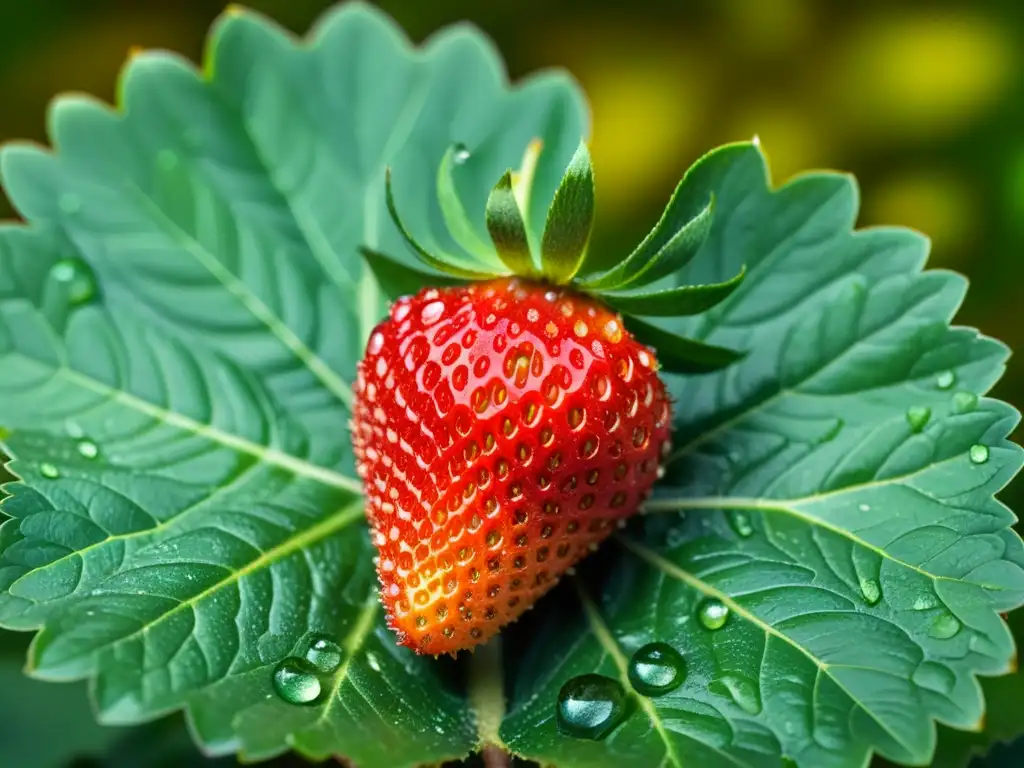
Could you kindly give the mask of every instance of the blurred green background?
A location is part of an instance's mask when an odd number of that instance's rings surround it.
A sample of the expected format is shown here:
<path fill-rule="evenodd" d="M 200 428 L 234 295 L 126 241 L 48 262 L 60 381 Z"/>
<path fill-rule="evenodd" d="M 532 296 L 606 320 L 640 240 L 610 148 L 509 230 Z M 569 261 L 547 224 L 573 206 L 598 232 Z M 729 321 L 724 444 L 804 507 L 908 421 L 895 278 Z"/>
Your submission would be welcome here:
<path fill-rule="evenodd" d="M 598 176 L 599 246 L 615 249 L 638 241 L 654 222 L 676 181 L 692 160 L 718 143 L 759 136 L 770 157 L 776 183 L 805 168 L 824 167 L 853 171 L 862 186 L 862 225 L 903 223 L 928 233 L 934 242 L 931 264 L 967 273 L 974 285 L 959 319 L 1024 350 L 1024 310 L 1016 288 L 1024 273 L 1024 19 L 1019 0 L 859 0 L 707 0 L 680 2 L 522 0 L 486 3 L 457 0 L 383 0 L 379 2 L 418 42 L 448 23 L 469 19 L 487 32 L 502 50 L 513 78 L 547 66 L 567 66 L 584 86 L 593 106 L 593 155 Z M 167 48 L 199 60 L 207 28 L 224 7 L 215 0 L 0 0 L 0 141 L 17 138 L 45 141 L 45 106 L 56 93 L 81 90 L 112 100 L 119 68 L 133 46 Z M 138 766 L 140 742 L 167 756 L 153 765 L 186 765 L 192 758 L 179 724 L 152 727 L 142 736 L 90 727 L 84 688 L 27 683 L 15 671 L 24 640 L 0 637 L 0 767 L 42 768 L 73 765 Z M 301 32 L 332 2 L 325 0 L 252 0 L 246 4 Z M 990 687 L 993 716 L 1003 737 L 1024 721 L 1024 689 L 1018 680 Z M 996 394 L 1018 406 L 1024 405 L 1024 359 L 1014 358 Z M 964 739 L 945 738 L 937 765 L 964 765 Z M 1024 482 L 1003 494 L 1014 509 L 1024 508 Z M 38 731 L 59 734 L 48 753 L 39 749 Z M 0 218 L 14 214 L 0 196 Z M 20 753 L 19 744 L 38 744 Z"/>

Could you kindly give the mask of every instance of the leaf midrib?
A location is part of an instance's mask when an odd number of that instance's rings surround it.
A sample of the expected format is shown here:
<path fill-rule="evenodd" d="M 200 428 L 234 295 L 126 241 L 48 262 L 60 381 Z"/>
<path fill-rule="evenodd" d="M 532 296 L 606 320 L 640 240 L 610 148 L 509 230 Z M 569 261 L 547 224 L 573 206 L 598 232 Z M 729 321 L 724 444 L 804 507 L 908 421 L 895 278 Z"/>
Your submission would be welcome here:
<path fill-rule="evenodd" d="M 811 661 L 821 673 L 827 675 L 838 688 L 858 707 L 866 714 L 886 733 L 909 754 L 915 754 L 916 750 L 905 742 L 897 733 L 893 732 L 887 723 L 878 716 L 829 672 L 832 665 L 818 658 L 810 651 L 788 636 L 743 607 L 730 596 L 693 575 L 644 546 L 619 535 L 618 541 L 637 557 L 666 575 L 682 582 L 706 596 L 720 601 L 727 606 L 729 610 L 761 630 L 767 635 L 773 636 L 789 645 Z"/>
<path fill-rule="evenodd" d="M 147 632 L 184 610 L 193 607 L 230 584 L 236 583 L 246 576 L 261 570 L 298 551 L 344 529 L 363 517 L 362 499 L 340 508 L 315 525 L 295 535 L 289 537 L 237 570 L 233 570 L 225 577 L 196 594 L 180 602 L 151 621 L 144 623 L 130 633 L 116 639 L 114 644 L 121 644 Z M 29 661 L 28 670 L 39 676 L 34 655 Z"/>
<path fill-rule="evenodd" d="M 227 448 L 253 457 L 259 462 L 284 469 L 296 475 L 316 480 L 326 485 L 362 495 L 362 485 L 359 480 L 268 446 L 263 445 L 224 431 L 207 423 L 203 423 L 140 398 L 124 390 L 117 389 L 64 365 L 54 368 L 54 375 L 63 375 L 79 386 L 114 401 L 119 402 L 134 411 L 146 415 L 163 423 L 206 438 Z"/>
<path fill-rule="evenodd" d="M 816 495 L 789 499 L 767 499 L 747 497 L 682 497 L 677 499 L 657 498 L 645 504 L 645 510 L 651 513 L 693 510 L 742 510 L 788 514 L 812 526 L 823 528 L 867 549 L 889 561 L 917 572 L 935 581 L 942 580 L 965 584 L 965 580 L 933 573 L 925 569 L 897 558 L 883 548 L 863 539 L 855 533 L 815 516 L 800 511 L 799 507 L 819 504 L 825 500 L 869 489 L 900 485 L 924 472 L 961 458 L 954 456 L 909 473 L 877 481 L 855 485 Z M 1004 587 L 976 582 L 970 582 L 990 591 L 1001 591 Z M 920 489 L 912 488 L 915 492 L 923 493 Z"/>

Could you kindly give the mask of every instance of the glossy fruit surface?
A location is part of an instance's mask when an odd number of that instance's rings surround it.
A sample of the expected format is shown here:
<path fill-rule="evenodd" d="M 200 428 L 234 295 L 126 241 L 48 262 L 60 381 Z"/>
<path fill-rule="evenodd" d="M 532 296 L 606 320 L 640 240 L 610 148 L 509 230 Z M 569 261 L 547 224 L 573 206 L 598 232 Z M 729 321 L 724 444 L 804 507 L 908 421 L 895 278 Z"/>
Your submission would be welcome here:
<path fill-rule="evenodd" d="M 388 318 L 373 331 L 357 377 L 353 432 L 358 469 L 366 487 L 367 513 L 379 553 L 378 570 L 384 603 L 401 643 L 427 654 L 452 652 L 482 643 L 532 605 L 570 567 L 615 529 L 616 523 L 635 513 L 657 479 L 659 458 L 669 436 L 670 408 L 651 350 L 632 340 L 617 315 L 574 292 L 514 278 L 456 288 L 428 289 L 395 303 Z"/>

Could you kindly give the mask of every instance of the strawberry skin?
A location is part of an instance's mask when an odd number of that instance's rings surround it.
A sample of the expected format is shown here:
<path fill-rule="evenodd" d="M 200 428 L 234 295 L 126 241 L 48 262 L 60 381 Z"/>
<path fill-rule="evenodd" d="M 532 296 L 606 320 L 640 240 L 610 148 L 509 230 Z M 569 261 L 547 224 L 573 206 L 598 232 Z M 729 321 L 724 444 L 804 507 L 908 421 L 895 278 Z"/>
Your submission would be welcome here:
<path fill-rule="evenodd" d="M 383 602 L 400 643 L 424 654 L 453 653 L 483 643 L 525 611 L 571 567 L 614 530 L 616 523 L 634 514 L 657 479 L 660 455 L 669 447 L 670 405 L 651 350 L 633 339 L 617 316 L 595 301 L 570 290 L 512 278 L 447 289 L 428 289 L 394 303 L 388 318 L 373 331 L 357 374 L 352 432 L 358 472 L 364 482 Z"/>

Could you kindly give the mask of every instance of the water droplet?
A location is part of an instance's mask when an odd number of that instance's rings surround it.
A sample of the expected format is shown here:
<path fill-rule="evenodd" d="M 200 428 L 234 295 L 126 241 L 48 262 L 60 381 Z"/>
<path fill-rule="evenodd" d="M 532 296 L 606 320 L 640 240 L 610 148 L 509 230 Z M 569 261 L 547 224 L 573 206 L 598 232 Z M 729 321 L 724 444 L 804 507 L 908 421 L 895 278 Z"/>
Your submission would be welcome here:
<path fill-rule="evenodd" d="M 959 620 L 950 613 L 942 613 L 934 619 L 929 630 L 929 635 L 934 638 L 939 639 L 947 639 L 951 638 L 957 634 L 961 628 L 961 624 Z"/>
<path fill-rule="evenodd" d="M 379 660 L 377 656 L 372 652 L 368 652 L 366 655 L 367 663 L 371 669 L 375 672 L 381 672 L 381 665 Z"/>
<path fill-rule="evenodd" d="M 89 440 L 81 440 L 77 445 L 78 453 L 85 458 L 90 459 L 96 458 L 98 456 L 99 452 L 98 446 L 93 442 Z"/>
<path fill-rule="evenodd" d="M 926 406 L 911 406 L 906 413 L 906 419 L 914 433 L 919 433 L 924 430 L 931 418 L 932 412 L 930 408 Z"/>
<path fill-rule="evenodd" d="M 56 466 L 47 462 L 40 465 L 39 470 L 43 477 L 51 479 L 55 479 L 59 477 L 59 471 Z"/>
<path fill-rule="evenodd" d="M 74 439 L 78 439 L 83 437 L 85 433 L 81 426 L 73 421 L 68 421 L 65 426 L 66 431 L 68 436 Z"/>
<path fill-rule="evenodd" d="M 747 713 L 755 715 L 761 712 L 762 706 L 757 686 L 752 680 L 742 675 L 729 673 L 725 675 L 718 681 L 727 691 L 736 704 Z"/>
<path fill-rule="evenodd" d="M 724 626 L 729 616 L 730 610 L 721 600 L 710 598 L 703 601 L 698 608 L 698 618 L 701 624 L 706 628 L 712 630 L 717 630 Z"/>
<path fill-rule="evenodd" d="M 913 610 L 918 611 L 928 610 L 934 608 L 938 605 L 938 600 L 933 594 L 924 594 L 916 598 L 913 604 Z"/>
<path fill-rule="evenodd" d="M 461 143 L 458 143 L 453 146 L 453 151 L 452 158 L 455 163 L 461 165 L 468 161 L 471 155 L 471 153 L 465 145 Z"/>
<path fill-rule="evenodd" d="M 979 398 L 975 393 L 967 391 L 959 391 L 952 397 L 951 409 L 954 414 L 963 414 L 971 412 L 977 407 Z"/>
<path fill-rule="evenodd" d="M 745 538 L 749 537 L 755 532 L 748 513 L 740 510 L 736 510 L 730 513 L 729 518 L 731 526 L 736 533 L 741 537 Z"/>
<path fill-rule="evenodd" d="M 80 197 L 73 193 L 65 193 L 59 196 L 58 204 L 62 212 L 69 214 L 74 214 L 80 211 L 82 206 L 82 202 Z"/>
<path fill-rule="evenodd" d="M 860 583 L 860 589 L 865 601 L 870 605 L 874 605 L 878 603 L 881 598 L 881 588 L 879 582 L 874 579 L 861 578 Z"/>
<path fill-rule="evenodd" d="M 942 390 L 947 390 L 953 387 L 957 380 L 956 375 L 953 371 L 948 370 L 938 374 L 936 378 L 936 386 Z"/>
<path fill-rule="evenodd" d="M 989 448 L 982 444 L 975 444 L 970 449 L 969 453 L 970 461 L 975 464 L 983 464 L 988 461 L 990 454 Z"/>
<path fill-rule="evenodd" d="M 646 645 L 637 650 L 631 658 L 628 671 L 630 683 L 636 691 L 646 696 L 656 696 L 663 695 L 679 687 L 685 679 L 685 663 L 683 657 L 672 647 L 664 643 L 655 642 Z"/>
<path fill-rule="evenodd" d="M 602 740 L 624 721 L 628 714 L 628 697 L 621 684 L 615 680 L 596 674 L 587 674 L 570 679 L 562 686 L 558 697 L 556 717 L 558 730 L 566 735 L 584 739 Z"/>
<path fill-rule="evenodd" d="M 96 294 L 96 281 L 91 269 L 83 260 L 73 258 L 60 260 L 53 265 L 50 271 L 51 279 L 66 286 L 67 300 L 72 305 L 81 305 L 93 299 Z"/>
<path fill-rule="evenodd" d="M 864 512 L 869 512 L 871 509 L 870 505 L 863 503 L 858 505 L 858 507 L 859 511 Z"/>
<path fill-rule="evenodd" d="M 321 636 L 316 636 L 312 640 L 304 658 L 318 671 L 324 673 L 333 673 L 340 666 L 343 656 L 343 650 L 339 644 L 329 638 Z"/>
<path fill-rule="evenodd" d="M 315 703 L 321 693 L 321 684 L 311 668 L 305 661 L 295 658 L 286 658 L 276 668 L 273 674 L 273 682 L 274 688 L 279 697 L 288 703 L 300 705 Z"/>

